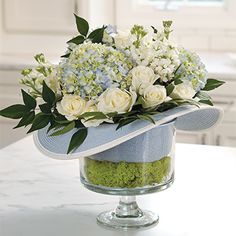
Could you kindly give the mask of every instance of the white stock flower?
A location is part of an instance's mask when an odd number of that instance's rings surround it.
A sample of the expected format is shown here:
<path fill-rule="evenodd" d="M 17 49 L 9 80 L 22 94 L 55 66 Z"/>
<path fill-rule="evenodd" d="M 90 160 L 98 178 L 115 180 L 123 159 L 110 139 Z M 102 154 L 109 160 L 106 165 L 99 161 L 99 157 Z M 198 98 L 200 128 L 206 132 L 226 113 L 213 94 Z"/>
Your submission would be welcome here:
<path fill-rule="evenodd" d="M 175 87 L 173 91 L 170 95 L 171 98 L 176 99 L 192 99 L 196 93 L 196 92 L 193 87 L 191 83 L 188 81 L 186 81 L 180 84 L 176 85 L 175 86 Z"/>
<path fill-rule="evenodd" d="M 139 89 L 143 90 L 145 85 L 146 88 L 146 86 L 151 85 L 155 82 L 156 78 L 154 72 L 151 68 L 144 66 L 138 66 L 134 68 L 130 71 L 132 78 L 132 89 L 134 89 L 134 91 L 139 92 Z"/>
<path fill-rule="evenodd" d="M 45 81 L 50 88 L 55 92 L 61 91 L 60 90 L 60 88 L 58 78 L 57 71 L 55 70 L 53 70 L 52 73 L 45 78 Z"/>
<path fill-rule="evenodd" d="M 167 96 L 165 87 L 160 85 L 150 85 L 144 89 L 142 97 L 143 97 L 143 101 L 142 106 L 145 108 L 150 108 L 158 105 L 164 102 Z"/>
<path fill-rule="evenodd" d="M 67 94 L 65 95 L 64 95 L 61 101 L 57 103 L 57 109 L 60 114 L 64 115 L 67 119 L 68 120 L 74 120 L 78 118 L 82 113 L 84 113 L 86 106 L 86 101 L 79 96 L 77 95 Z"/>
<path fill-rule="evenodd" d="M 122 91 L 121 89 L 117 88 L 109 88 L 103 92 L 98 99 L 98 102 L 97 107 L 99 111 L 105 113 L 105 114 L 113 112 L 116 112 L 120 114 L 123 113 L 127 112 L 131 110 L 134 103 L 135 103 L 137 96 L 135 92 L 131 91 L 132 92 Z"/>

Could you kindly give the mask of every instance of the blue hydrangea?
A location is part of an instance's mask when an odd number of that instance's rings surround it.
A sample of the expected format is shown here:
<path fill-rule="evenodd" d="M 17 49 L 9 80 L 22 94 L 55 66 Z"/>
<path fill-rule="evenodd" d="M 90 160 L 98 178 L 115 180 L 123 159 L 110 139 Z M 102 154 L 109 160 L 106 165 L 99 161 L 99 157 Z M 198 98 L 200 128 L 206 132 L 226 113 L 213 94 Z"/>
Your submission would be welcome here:
<path fill-rule="evenodd" d="M 191 82 L 196 92 L 200 91 L 205 86 L 207 78 L 207 71 L 199 56 L 195 53 L 182 48 L 178 51 L 180 52 L 179 56 L 181 63 L 181 65 L 177 71 L 175 75 L 175 77 L 180 79 L 183 81 L 187 80 Z"/>
<path fill-rule="evenodd" d="M 132 67 L 132 61 L 123 53 L 109 46 L 101 44 L 96 44 L 89 42 L 79 45 L 74 48 L 69 57 L 60 63 L 60 69 L 59 78 L 63 93 L 70 93 L 77 94 L 84 98 L 91 99 L 95 99 L 105 90 L 110 87 L 118 87 L 122 89 L 128 89 L 131 82 L 128 74 Z"/>

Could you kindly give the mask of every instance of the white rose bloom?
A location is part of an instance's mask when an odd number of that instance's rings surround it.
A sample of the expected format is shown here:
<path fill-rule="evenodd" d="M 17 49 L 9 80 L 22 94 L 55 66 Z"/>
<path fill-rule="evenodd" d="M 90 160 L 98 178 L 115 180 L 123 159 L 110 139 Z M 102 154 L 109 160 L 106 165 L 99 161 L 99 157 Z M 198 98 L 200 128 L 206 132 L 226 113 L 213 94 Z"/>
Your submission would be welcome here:
<path fill-rule="evenodd" d="M 146 85 L 152 85 L 155 81 L 158 78 L 156 77 L 155 76 L 154 72 L 151 68 L 144 66 L 138 66 L 134 68 L 130 71 L 132 78 L 132 89 L 133 87 L 134 91 L 139 92 L 139 91 L 140 86 L 143 90 L 143 86 Z"/>
<path fill-rule="evenodd" d="M 123 91 L 118 88 L 108 88 L 102 93 L 98 99 L 98 103 L 97 106 L 98 110 L 106 114 L 108 113 L 115 112 L 119 113 L 119 114 L 127 112 L 131 110 L 134 103 L 135 103 L 137 96 L 135 92 L 129 92 Z"/>
<path fill-rule="evenodd" d="M 150 85 L 144 89 L 143 94 L 143 102 L 142 106 L 145 108 L 149 108 L 154 107 L 164 102 L 167 96 L 166 94 L 166 90 L 164 86 L 158 85 Z"/>
<path fill-rule="evenodd" d="M 176 85 L 175 86 L 174 90 L 173 91 L 170 95 L 171 98 L 176 99 L 192 99 L 196 93 L 196 92 L 193 88 L 192 84 L 190 82 L 186 81 L 186 82 Z"/>
<path fill-rule="evenodd" d="M 123 49 L 129 46 L 130 42 L 129 34 L 126 32 L 118 32 L 118 34 L 114 36 L 115 46 L 118 48 Z"/>
<path fill-rule="evenodd" d="M 90 117 L 88 117 L 86 121 L 86 119 L 82 119 L 81 121 L 85 127 L 96 127 L 98 126 L 105 121 L 106 122 L 112 123 L 113 121 L 109 119 L 99 119 L 89 120 Z M 95 102 L 88 101 L 90 102 L 87 102 L 86 108 L 84 112 L 84 113 L 87 112 L 97 112 L 98 110 L 97 106 L 93 103 Z"/>
<path fill-rule="evenodd" d="M 67 119 L 68 120 L 75 120 L 83 113 L 84 113 L 86 106 L 86 101 L 79 96 L 77 95 L 68 94 L 64 95 L 61 101 L 57 103 L 57 109 L 60 114 L 64 115 Z"/>

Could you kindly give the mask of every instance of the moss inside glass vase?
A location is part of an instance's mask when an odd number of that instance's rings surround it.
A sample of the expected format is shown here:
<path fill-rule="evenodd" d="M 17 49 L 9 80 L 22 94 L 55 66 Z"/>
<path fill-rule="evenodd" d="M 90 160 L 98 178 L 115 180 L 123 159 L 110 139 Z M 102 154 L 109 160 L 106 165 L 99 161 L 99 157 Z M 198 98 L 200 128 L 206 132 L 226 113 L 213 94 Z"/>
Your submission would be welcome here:
<path fill-rule="evenodd" d="M 132 162 L 120 162 L 102 161 L 96 160 L 89 158 L 85 158 L 85 173 L 87 178 L 89 182 L 95 185 L 100 185 L 108 187 L 132 188 L 137 187 L 142 187 L 147 185 L 158 184 L 162 183 L 168 177 L 171 170 L 171 157 L 167 156 L 157 161 L 151 162 L 138 163 Z"/>

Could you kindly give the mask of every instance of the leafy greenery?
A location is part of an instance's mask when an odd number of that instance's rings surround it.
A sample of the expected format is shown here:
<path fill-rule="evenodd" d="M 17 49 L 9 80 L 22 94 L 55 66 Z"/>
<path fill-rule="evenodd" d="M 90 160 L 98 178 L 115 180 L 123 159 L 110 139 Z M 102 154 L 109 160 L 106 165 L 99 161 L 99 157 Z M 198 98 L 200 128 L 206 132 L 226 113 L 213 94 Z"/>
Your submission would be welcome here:
<path fill-rule="evenodd" d="M 23 90 L 22 88 L 21 91 L 23 99 L 25 105 L 29 110 L 34 109 L 35 109 L 37 104 L 35 98 L 34 98 Z"/>
<path fill-rule="evenodd" d="M 53 105 L 46 103 L 39 105 L 39 107 L 42 112 L 42 113 L 46 114 L 50 114 L 52 111 L 51 112 L 52 106 Z"/>
<path fill-rule="evenodd" d="M 76 37 L 71 39 L 72 40 L 67 41 L 67 43 L 72 43 L 77 44 L 75 45 L 82 44 L 84 42 L 85 38 L 84 36 L 80 35 Z"/>
<path fill-rule="evenodd" d="M 82 35 L 86 37 L 89 30 L 89 26 L 88 22 L 84 19 L 80 17 L 75 14 L 74 15 L 76 20 L 76 24 L 78 32 Z"/>
<path fill-rule="evenodd" d="M 73 135 L 70 141 L 69 146 L 67 151 L 67 155 L 68 154 L 79 147 L 84 141 L 86 139 L 88 131 L 87 132 L 87 128 L 81 128 L 83 129 L 79 129 L 77 132 L 76 131 Z"/>
<path fill-rule="evenodd" d="M 171 82 L 166 88 L 167 96 L 169 96 L 173 91 L 175 87 Z"/>
<path fill-rule="evenodd" d="M 70 55 L 71 49 L 70 44 L 72 43 L 78 45 L 84 43 L 85 40 L 90 40 L 94 43 L 104 43 L 102 42 L 104 31 L 106 28 L 106 26 L 104 26 L 100 28 L 98 28 L 88 34 L 89 30 L 89 25 L 87 21 L 83 18 L 80 17 L 75 14 L 74 14 L 76 22 L 77 29 L 79 33 L 79 35 L 67 41 L 67 44 L 69 44 L 68 51 L 66 54 L 61 56 L 63 58 L 68 58 Z"/>
<path fill-rule="evenodd" d="M 26 127 L 26 126 L 31 124 L 33 121 L 35 117 L 35 113 L 34 111 L 30 111 L 30 112 L 25 113 L 22 118 L 17 125 L 17 126 L 14 127 L 14 129 L 17 128 L 24 126 Z"/>
<path fill-rule="evenodd" d="M 101 28 L 99 28 L 93 31 L 89 34 L 88 38 L 92 40 L 93 43 L 101 43 L 103 38 L 104 30 L 107 28 L 104 26 Z"/>
<path fill-rule="evenodd" d="M 75 122 L 73 121 L 68 124 L 63 128 L 51 134 L 51 136 L 56 136 L 64 134 L 68 132 L 74 128 L 75 126 Z M 54 130 L 56 128 L 55 126 Z"/>
<path fill-rule="evenodd" d="M 13 105 L 6 108 L 0 111 L 0 115 L 8 118 L 14 119 L 18 119 L 23 117 L 24 115 L 28 110 L 26 106 L 21 104 L 15 104 L 17 105 Z"/>
<path fill-rule="evenodd" d="M 50 120 L 50 116 L 43 113 L 38 113 L 35 117 L 32 123 L 32 125 L 28 132 L 26 133 L 30 133 L 32 132 L 43 128 L 47 126 L 49 123 L 51 119 Z"/>
<path fill-rule="evenodd" d="M 211 106 L 213 106 L 212 99 L 207 93 L 200 91 L 196 94 L 195 98 L 196 97 L 199 98 L 199 103 L 202 103 L 207 104 Z"/>
<path fill-rule="evenodd" d="M 210 78 L 206 80 L 208 81 L 207 82 L 205 86 L 202 90 L 209 91 L 214 89 L 224 84 L 226 82 L 215 79 L 212 79 Z"/>
<path fill-rule="evenodd" d="M 43 81 L 42 97 L 45 102 L 52 105 L 55 103 L 56 98 L 55 94 L 47 85 L 45 81 Z"/>

